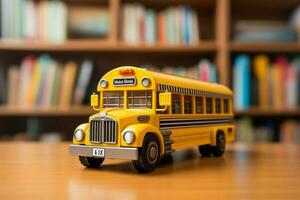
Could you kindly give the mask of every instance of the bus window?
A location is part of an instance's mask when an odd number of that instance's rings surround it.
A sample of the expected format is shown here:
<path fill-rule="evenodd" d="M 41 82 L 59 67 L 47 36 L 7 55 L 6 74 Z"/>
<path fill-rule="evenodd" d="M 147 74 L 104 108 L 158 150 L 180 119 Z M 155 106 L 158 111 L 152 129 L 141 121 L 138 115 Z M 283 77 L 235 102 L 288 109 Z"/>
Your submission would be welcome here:
<path fill-rule="evenodd" d="M 199 114 L 204 113 L 203 101 L 203 97 L 197 96 L 195 97 L 196 105 L 196 114 Z"/>
<path fill-rule="evenodd" d="M 224 99 L 223 101 L 223 105 L 224 113 L 229 113 L 229 100 L 228 99 Z"/>
<path fill-rule="evenodd" d="M 152 108 L 152 91 L 148 90 L 143 90 L 139 91 L 128 91 L 127 95 L 128 99 L 128 108 Z"/>
<path fill-rule="evenodd" d="M 215 98 L 215 113 L 221 113 L 221 100 L 219 98 Z"/>
<path fill-rule="evenodd" d="M 172 114 L 181 114 L 181 96 L 178 94 L 172 94 Z"/>
<path fill-rule="evenodd" d="M 213 112 L 213 98 L 209 97 L 206 97 L 206 113 L 208 114 L 212 114 Z"/>
<path fill-rule="evenodd" d="M 192 114 L 193 110 L 192 101 L 192 96 L 184 96 L 184 114 Z"/>
<path fill-rule="evenodd" d="M 107 91 L 103 92 L 103 101 L 104 99 L 103 106 L 104 108 L 121 107 L 125 106 L 124 105 L 124 91 Z"/>

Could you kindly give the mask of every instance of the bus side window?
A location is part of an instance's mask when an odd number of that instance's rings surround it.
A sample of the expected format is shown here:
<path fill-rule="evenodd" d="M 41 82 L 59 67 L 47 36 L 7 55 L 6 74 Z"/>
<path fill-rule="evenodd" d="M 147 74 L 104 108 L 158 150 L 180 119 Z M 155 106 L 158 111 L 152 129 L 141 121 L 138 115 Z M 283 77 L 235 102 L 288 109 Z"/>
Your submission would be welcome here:
<path fill-rule="evenodd" d="M 197 96 L 195 97 L 196 105 L 196 114 L 200 114 L 204 113 L 204 107 L 203 102 L 204 104 L 203 97 L 201 96 Z"/>
<path fill-rule="evenodd" d="M 224 113 L 229 113 L 229 100 L 227 99 L 222 100 L 224 101 L 223 104 Z"/>
<path fill-rule="evenodd" d="M 206 114 L 212 114 L 213 112 L 213 98 L 211 97 L 206 97 Z"/>
<path fill-rule="evenodd" d="M 172 114 L 181 114 L 181 96 L 178 94 L 172 94 Z"/>
<path fill-rule="evenodd" d="M 193 112 L 192 100 L 192 96 L 189 96 L 185 95 L 184 98 L 184 114 L 192 114 Z"/>
<path fill-rule="evenodd" d="M 219 98 L 215 98 L 215 113 L 221 113 L 221 100 Z"/>

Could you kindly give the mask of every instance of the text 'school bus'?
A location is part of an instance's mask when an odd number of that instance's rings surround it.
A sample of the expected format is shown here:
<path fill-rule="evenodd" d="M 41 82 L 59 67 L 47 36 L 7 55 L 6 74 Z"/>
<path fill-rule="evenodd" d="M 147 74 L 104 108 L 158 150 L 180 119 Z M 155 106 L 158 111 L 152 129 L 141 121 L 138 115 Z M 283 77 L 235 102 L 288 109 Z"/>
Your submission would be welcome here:
<path fill-rule="evenodd" d="M 134 168 L 139 172 L 150 172 L 157 166 L 162 155 L 170 153 L 176 150 L 198 145 L 200 153 L 204 156 L 221 156 L 225 150 L 225 143 L 235 140 L 235 127 L 232 123 L 232 91 L 221 84 L 203 82 L 195 80 L 156 72 L 134 67 L 125 66 L 114 69 L 103 76 L 97 87 L 98 93 L 91 95 L 91 106 L 99 112 L 89 117 L 89 122 L 79 125 L 74 132 L 73 143 L 70 147 L 70 152 L 79 156 L 81 163 L 87 167 L 98 167 L 107 158 L 129 159 L 133 161 Z"/>

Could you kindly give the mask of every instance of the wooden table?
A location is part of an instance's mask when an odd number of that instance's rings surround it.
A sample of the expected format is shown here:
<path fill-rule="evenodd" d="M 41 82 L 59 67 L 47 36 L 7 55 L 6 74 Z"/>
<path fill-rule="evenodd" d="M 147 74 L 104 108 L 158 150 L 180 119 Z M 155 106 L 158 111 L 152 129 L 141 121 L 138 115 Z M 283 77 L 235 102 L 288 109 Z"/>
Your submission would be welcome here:
<path fill-rule="evenodd" d="M 153 199 L 204 199 L 300 199 L 300 146 L 275 144 L 258 144 L 251 146 L 237 144 L 229 146 L 225 156 L 221 158 L 201 158 L 196 149 L 187 150 L 175 152 L 172 157 L 166 158 L 155 172 L 148 174 L 138 174 L 134 172 L 129 161 L 113 160 L 106 160 L 100 169 L 85 169 L 79 162 L 77 157 L 70 156 L 68 152 L 68 144 L 64 143 L 58 144 L 34 143 L 0 143 L 0 199 L 88 199 Z"/>

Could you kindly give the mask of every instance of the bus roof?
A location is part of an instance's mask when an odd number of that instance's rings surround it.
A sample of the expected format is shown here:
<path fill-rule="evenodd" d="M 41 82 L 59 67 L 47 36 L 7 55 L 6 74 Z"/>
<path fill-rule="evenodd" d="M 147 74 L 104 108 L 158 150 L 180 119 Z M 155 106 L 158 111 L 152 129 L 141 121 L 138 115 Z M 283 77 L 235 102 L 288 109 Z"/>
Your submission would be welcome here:
<path fill-rule="evenodd" d="M 149 71 L 147 70 L 152 76 L 155 80 L 157 84 L 163 84 L 167 85 L 185 87 L 185 88 L 202 90 L 208 92 L 221 94 L 228 95 L 232 95 L 232 91 L 227 87 L 223 85 L 216 83 L 207 82 L 193 79 L 180 76 L 162 73 L 153 71 Z"/>
<path fill-rule="evenodd" d="M 136 73 L 134 74 L 139 74 L 144 76 L 148 76 L 151 79 L 153 79 L 156 85 L 160 85 L 158 84 L 164 85 L 193 89 L 205 91 L 207 92 L 220 94 L 232 96 L 232 91 L 227 87 L 223 85 L 215 83 L 206 82 L 174 75 L 163 73 L 158 72 L 145 69 L 131 66 L 122 66 L 110 71 L 102 77 L 104 77 L 105 78 L 109 76 L 116 76 L 117 72 L 123 69 L 133 69 Z"/>

